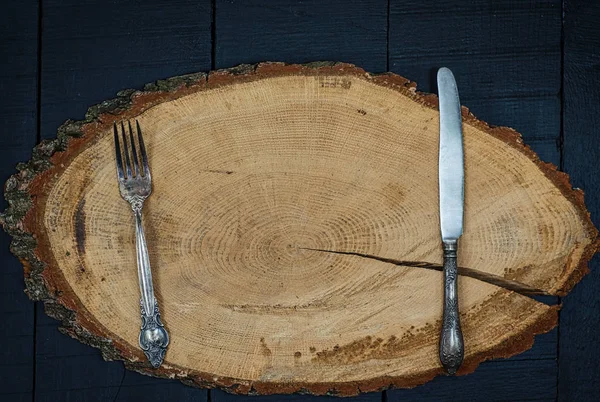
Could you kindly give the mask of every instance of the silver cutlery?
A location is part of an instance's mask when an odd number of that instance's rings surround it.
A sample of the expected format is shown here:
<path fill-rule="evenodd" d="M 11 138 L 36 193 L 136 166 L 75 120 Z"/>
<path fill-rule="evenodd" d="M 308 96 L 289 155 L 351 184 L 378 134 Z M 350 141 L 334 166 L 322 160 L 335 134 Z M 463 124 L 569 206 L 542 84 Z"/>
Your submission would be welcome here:
<path fill-rule="evenodd" d="M 157 299 L 155 298 L 149 256 L 142 223 L 142 209 L 145 201 L 151 193 L 151 175 L 141 130 L 139 124 L 136 119 L 136 124 L 139 152 L 139 158 L 130 121 L 128 123 L 129 145 L 124 124 L 121 120 L 122 150 L 120 143 L 118 129 L 116 122 L 114 124 L 114 137 L 118 180 L 121 197 L 129 203 L 135 216 L 136 228 L 136 242 L 137 264 L 141 298 L 141 315 L 142 323 L 139 338 L 139 344 L 152 366 L 156 368 L 162 364 L 169 341 L 169 336 L 161 321 Z"/>
<path fill-rule="evenodd" d="M 440 125 L 439 172 L 440 221 L 444 260 L 443 266 L 444 280 L 444 296 L 443 315 L 439 355 L 441 363 L 449 374 L 455 374 L 462 363 L 464 355 L 464 343 L 460 323 L 457 286 L 457 264 L 458 240 L 463 231 L 464 185 L 464 165 L 461 109 L 457 87 L 453 74 L 448 68 L 442 67 L 438 72 L 437 78 L 439 97 Z"/>

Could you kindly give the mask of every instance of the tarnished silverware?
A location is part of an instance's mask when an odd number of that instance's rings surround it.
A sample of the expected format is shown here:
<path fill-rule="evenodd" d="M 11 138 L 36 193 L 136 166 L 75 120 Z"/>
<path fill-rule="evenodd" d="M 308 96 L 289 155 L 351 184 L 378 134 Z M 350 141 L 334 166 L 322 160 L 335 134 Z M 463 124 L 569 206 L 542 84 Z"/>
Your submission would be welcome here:
<path fill-rule="evenodd" d="M 443 366 L 449 374 L 454 374 L 462 363 L 464 355 L 464 345 L 460 322 L 458 303 L 457 278 L 458 274 L 457 261 L 458 240 L 463 231 L 464 187 L 464 165 L 461 109 L 456 82 L 452 73 L 448 68 L 440 68 L 437 77 L 439 97 L 440 123 L 439 175 L 440 221 L 444 255 L 444 303 L 442 327 L 440 341 L 440 360 Z"/>
<path fill-rule="evenodd" d="M 129 145 L 124 124 L 121 120 L 122 150 L 120 143 L 118 129 L 116 122 L 114 124 L 114 136 L 118 181 L 121 197 L 130 204 L 135 217 L 136 227 L 136 240 L 137 264 L 141 298 L 141 313 L 142 323 L 139 338 L 139 344 L 153 367 L 157 368 L 162 364 L 169 341 L 169 336 L 161 321 L 158 304 L 154 294 L 152 275 L 147 247 L 142 222 L 142 209 L 145 201 L 151 193 L 151 175 L 141 130 L 138 122 L 136 121 L 137 134 L 140 159 L 138 156 L 131 123 L 128 121 Z"/>

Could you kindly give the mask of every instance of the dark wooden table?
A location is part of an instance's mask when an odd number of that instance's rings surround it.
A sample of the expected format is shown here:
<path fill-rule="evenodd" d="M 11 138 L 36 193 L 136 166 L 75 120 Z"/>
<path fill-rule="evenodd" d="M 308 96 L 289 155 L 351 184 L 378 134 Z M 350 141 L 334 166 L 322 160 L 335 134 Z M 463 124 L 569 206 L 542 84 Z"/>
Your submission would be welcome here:
<path fill-rule="evenodd" d="M 483 120 L 517 129 L 540 157 L 569 173 L 573 184 L 586 190 L 586 202 L 596 226 L 600 225 L 600 2 L 578 0 L 512 1 L 446 1 L 443 8 L 420 1 L 378 0 L 359 1 L 223 0 L 125 1 L 79 0 L 25 0 L 3 4 L 0 16 L 0 45 L 3 60 L 0 78 L 1 97 L 0 178 L 3 183 L 15 170 L 15 163 L 29 159 L 32 147 L 42 139 L 55 137 L 57 128 L 66 118 L 82 119 L 87 107 L 115 95 L 116 91 L 170 76 L 263 61 L 305 62 L 323 60 L 352 62 L 372 72 L 392 71 L 418 82 L 422 91 L 434 91 L 434 73 L 442 64 L 454 70 L 461 92 L 461 101 Z M 0 236 L 0 385 L 0 400 L 5 401 L 296 401 L 332 399 L 297 395 L 256 398 L 232 396 L 222 392 L 193 389 L 177 382 L 147 377 L 125 370 L 121 362 L 104 362 L 98 351 L 57 332 L 58 323 L 46 316 L 41 305 L 30 302 L 23 293 L 23 268 L 9 252 L 9 237 L 2 232 Z M 559 328 L 537 337 L 532 350 L 507 360 L 490 361 L 481 365 L 474 374 L 456 378 L 444 377 L 412 390 L 397 390 L 357 397 L 355 401 L 469 400 L 476 401 L 600 401 L 600 295 L 600 269 L 597 258 L 592 261 L 592 271 L 563 302 Z"/>

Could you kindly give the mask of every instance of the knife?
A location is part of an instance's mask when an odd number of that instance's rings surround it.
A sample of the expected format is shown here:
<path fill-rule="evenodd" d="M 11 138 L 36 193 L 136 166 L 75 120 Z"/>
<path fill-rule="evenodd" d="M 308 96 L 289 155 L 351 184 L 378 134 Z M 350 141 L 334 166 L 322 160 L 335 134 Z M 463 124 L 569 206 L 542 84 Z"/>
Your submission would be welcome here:
<path fill-rule="evenodd" d="M 444 298 L 442 328 L 441 332 L 439 356 L 441 363 L 449 374 L 455 374 L 464 359 L 464 346 L 459 314 L 457 286 L 457 262 L 458 240 L 463 230 L 464 186 L 464 168 L 461 109 L 456 82 L 452 73 L 448 68 L 443 67 L 438 70 L 437 78 L 439 97 L 440 125 L 439 176 L 440 223 L 444 260 L 443 268 L 444 278 Z"/>

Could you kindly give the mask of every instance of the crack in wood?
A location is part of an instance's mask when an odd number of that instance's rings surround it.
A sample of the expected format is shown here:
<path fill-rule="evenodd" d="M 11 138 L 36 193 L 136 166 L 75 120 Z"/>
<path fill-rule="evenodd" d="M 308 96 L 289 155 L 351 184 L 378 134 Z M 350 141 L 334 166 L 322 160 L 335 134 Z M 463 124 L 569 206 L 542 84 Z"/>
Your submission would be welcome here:
<path fill-rule="evenodd" d="M 144 374 L 170 378 L 178 378 L 184 383 L 200 387 L 218 386 L 232 393 L 249 394 L 265 394 L 303 392 L 319 395 L 330 394 L 349 396 L 358 392 L 393 387 L 411 387 L 429 381 L 438 372 L 433 369 L 419 368 L 411 375 L 402 375 L 397 372 L 375 378 L 361 378 L 353 382 L 340 382 L 336 376 L 331 380 L 320 378 L 313 383 L 305 383 L 292 376 L 284 382 L 256 382 L 196 370 L 192 367 L 166 366 L 158 370 L 151 369 L 139 359 L 132 359 L 138 349 L 137 345 L 130 345 L 117 336 L 113 338 L 93 317 L 89 317 L 68 288 L 63 293 L 58 288 L 57 275 L 52 272 L 58 268 L 43 261 L 45 256 L 37 253 L 44 248 L 38 245 L 39 238 L 33 235 L 37 222 L 35 212 L 41 205 L 43 197 L 35 197 L 43 188 L 38 180 L 42 177 L 50 177 L 56 172 L 47 170 L 66 166 L 68 160 L 65 155 L 75 154 L 85 144 L 97 136 L 104 120 L 112 120 L 117 116 L 132 116 L 148 111 L 166 101 L 180 98 L 186 94 L 234 84 L 290 75 L 350 75 L 364 77 L 366 73 L 361 69 L 341 64 L 336 67 L 326 67 L 307 74 L 307 66 L 268 63 L 259 65 L 211 73 L 210 82 L 206 73 L 201 73 L 159 81 L 148 85 L 144 92 L 129 90 L 119 92 L 118 97 L 90 108 L 83 121 L 69 121 L 59 128 L 56 140 L 43 140 L 34 150 L 30 161 L 18 165 L 18 172 L 7 181 L 5 189 L 9 207 L 0 217 L 0 222 L 13 238 L 10 250 L 23 261 L 28 296 L 35 300 L 43 300 L 48 315 L 62 320 L 63 332 L 85 343 L 100 349 L 105 360 L 125 360 L 126 367 Z M 554 170 L 553 166 L 542 163 L 529 148 L 524 147 L 518 134 L 506 128 L 493 129 L 476 119 L 463 107 L 463 116 L 467 124 L 500 140 L 529 158 L 575 207 L 590 240 L 583 254 L 567 266 L 561 290 L 565 295 L 587 272 L 587 263 L 597 248 L 596 233 L 583 202 L 583 193 L 571 189 L 567 176 Z M 543 306 L 532 305 L 531 320 L 527 325 L 511 316 L 502 342 L 494 345 L 488 343 L 469 361 L 465 373 L 473 370 L 482 361 L 490 357 L 507 357 L 530 348 L 535 335 L 549 330 L 556 325 L 556 307 L 548 309 Z M 426 107 L 436 108 L 437 102 L 436 96 L 417 93 L 415 84 L 393 74 L 368 75 L 368 80 L 377 85 L 402 93 Z M 502 277 L 460 267 L 460 273 L 516 292 L 508 296 L 519 294 L 528 296 L 547 293 Z M 402 266 L 410 266 L 441 271 L 441 265 L 415 261 L 399 261 L 357 253 L 314 250 L 324 252 L 353 255 Z M 498 308 L 511 313 L 513 306 L 498 303 Z M 531 306 L 519 299 L 520 305 Z M 234 73 L 248 76 L 236 78 Z M 519 290 L 508 285 L 516 285 Z M 251 306 L 258 309 L 262 306 Z"/>
<path fill-rule="evenodd" d="M 234 173 L 234 171 L 228 170 L 224 170 L 213 169 L 209 170 L 205 170 L 203 171 L 211 173 L 224 174 L 229 175 Z"/>
<path fill-rule="evenodd" d="M 528 297 L 543 295 L 544 296 L 551 296 L 550 294 L 542 290 L 527 285 L 517 281 L 512 280 L 493 274 L 466 267 L 458 267 L 458 273 L 460 275 L 472 278 L 497 286 L 507 289 Z M 444 267 L 440 264 L 420 261 L 406 261 L 376 256 L 368 254 L 355 252 L 340 251 L 299 247 L 299 249 L 321 252 L 354 256 L 371 259 L 400 266 L 429 269 L 431 270 L 442 271 Z"/>

